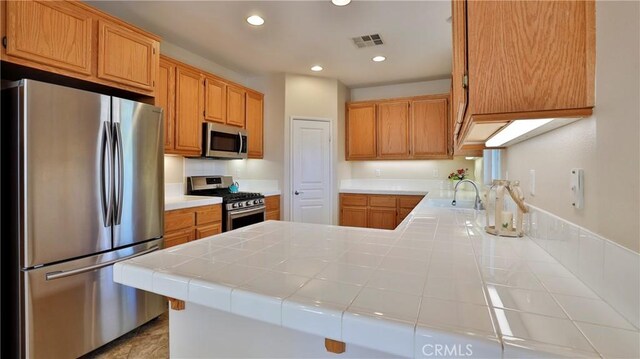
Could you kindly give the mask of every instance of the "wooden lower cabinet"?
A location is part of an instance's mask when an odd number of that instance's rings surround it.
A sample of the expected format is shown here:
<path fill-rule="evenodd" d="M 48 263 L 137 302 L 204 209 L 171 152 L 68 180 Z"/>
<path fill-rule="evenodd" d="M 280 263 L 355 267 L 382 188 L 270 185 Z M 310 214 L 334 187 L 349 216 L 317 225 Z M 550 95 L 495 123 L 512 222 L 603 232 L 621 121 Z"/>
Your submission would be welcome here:
<path fill-rule="evenodd" d="M 415 207 L 420 202 L 424 196 L 388 195 L 358 194 L 340 194 L 340 226 L 347 226 L 386 229 L 394 229 Z"/>
<path fill-rule="evenodd" d="M 367 207 L 341 207 L 340 226 L 362 227 L 366 228 L 368 223 L 367 218 Z"/>
<path fill-rule="evenodd" d="M 397 225 L 397 208 L 378 208 L 372 207 L 368 209 L 368 228 L 389 229 L 394 229 Z"/>
<path fill-rule="evenodd" d="M 167 248 L 186 243 L 195 239 L 194 235 L 194 231 L 191 229 L 187 229 L 185 230 L 180 230 L 175 232 L 167 233 L 165 234 L 164 239 L 165 248 Z"/>
<path fill-rule="evenodd" d="M 222 209 L 220 204 L 165 211 L 165 224 L 164 228 L 165 234 L 165 248 L 170 247 L 217 234 L 222 233 Z"/>
<path fill-rule="evenodd" d="M 280 195 L 274 195 L 265 197 L 266 215 L 266 220 L 281 220 L 280 207 Z"/>
<path fill-rule="evenodd" d="M 222 223 L 220 222 L 215 224 L 199 227 L 196 228 L 196 239 L 207 237 L 218 234 L 222 232 Z"/>

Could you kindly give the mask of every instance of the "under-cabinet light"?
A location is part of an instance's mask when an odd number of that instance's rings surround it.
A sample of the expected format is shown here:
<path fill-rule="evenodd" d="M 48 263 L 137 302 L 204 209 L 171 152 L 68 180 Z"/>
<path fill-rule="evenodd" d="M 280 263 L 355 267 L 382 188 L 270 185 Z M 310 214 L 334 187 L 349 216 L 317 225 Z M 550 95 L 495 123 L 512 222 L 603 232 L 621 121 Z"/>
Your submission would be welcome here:
<path fill-rule="evenodd" d="M 518 120 L 514 121 L 502 129 L 485 142 L 486 147 L 499 147 L 542 126 L 552 121 L 553 117 L 548 119 L 536 119 Z"/>

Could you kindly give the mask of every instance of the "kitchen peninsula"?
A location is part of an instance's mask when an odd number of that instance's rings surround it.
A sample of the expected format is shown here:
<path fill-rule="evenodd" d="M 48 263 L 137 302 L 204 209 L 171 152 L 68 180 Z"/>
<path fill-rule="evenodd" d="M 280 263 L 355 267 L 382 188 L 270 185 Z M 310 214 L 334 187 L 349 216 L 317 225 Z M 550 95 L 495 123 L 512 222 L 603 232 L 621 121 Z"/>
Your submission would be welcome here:
<path fill-rule="evenodd" d="M 326 357 L 341 353 L 341 357 L 424 357 L 436 350 L 454 350 L 472 357 L 575 356 L 595 357 L 599 355 L 571 315 L 572 309 L 556 304 L 554 291 L 540 285 L 535 277 L 555 275 L 574 287 L 585 286 L 539 246 L 529 239 L 498 238 L 483 233 L 481 213 L 468 209 L 442 208 L 442 199 L 427 195 L 395 230 L 382 230 L 270 221 L 250 226 L 119 263 L 114 267 L 114 280 L 120 283 L 173 298 L 170 314 L 170 349 L 172 357 Z M 585 288 L 594 300 L 598 297 Z"/>

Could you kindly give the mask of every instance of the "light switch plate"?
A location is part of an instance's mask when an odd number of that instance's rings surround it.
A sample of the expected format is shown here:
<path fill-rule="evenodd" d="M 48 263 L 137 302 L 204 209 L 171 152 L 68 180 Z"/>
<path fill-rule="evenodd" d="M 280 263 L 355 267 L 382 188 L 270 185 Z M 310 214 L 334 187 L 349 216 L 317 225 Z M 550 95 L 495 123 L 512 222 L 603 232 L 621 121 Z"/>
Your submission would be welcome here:
<path fill-rule="evenodd" d="M 375 175 L 376 177 L 380 177 L 381 175 L 381 171 L 380 169 L 376 169 L 375 171 Z"/>
<path fill-rule="evenodd" d="M 584 205 L 584 170 L 579 168 L 573 168 L 571 171 L 571 183 L 570 187 L 571 191 L 571 203 L 574 208 L 578 209 L 582 209 Z"/>
<path fill-rule="evenodd" d="M 439 177 L 439 173 L 438 169 L 433 169 L 432 173 L 432 177 L 435 178 Z"/>

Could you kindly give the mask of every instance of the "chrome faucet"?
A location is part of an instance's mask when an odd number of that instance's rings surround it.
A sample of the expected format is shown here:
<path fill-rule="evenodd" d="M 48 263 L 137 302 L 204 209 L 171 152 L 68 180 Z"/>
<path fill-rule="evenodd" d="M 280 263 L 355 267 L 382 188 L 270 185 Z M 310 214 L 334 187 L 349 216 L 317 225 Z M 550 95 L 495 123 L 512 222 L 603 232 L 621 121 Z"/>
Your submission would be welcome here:
<path fill-rule="evenodd" d="M 474 189 L 475 189 L 476 195 L 474 203 L 474 209 L 477 210 L 484 210 L 484 206 L 482 202 L 479 194 L 480 192 L 478 187 L 476 183 L 472 181 L 467 179 L 464 179 L 459 181 L 456 185 L 454 189 L 454 198 L 452 202 L 452 206 L 456 206 L 456 199 L 458 188 L 462 182 L 467 182 L 473 185 Z"/>

